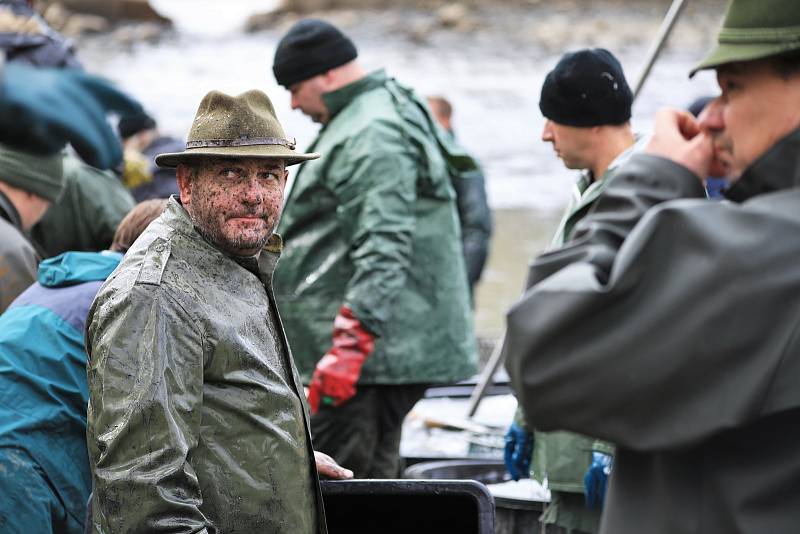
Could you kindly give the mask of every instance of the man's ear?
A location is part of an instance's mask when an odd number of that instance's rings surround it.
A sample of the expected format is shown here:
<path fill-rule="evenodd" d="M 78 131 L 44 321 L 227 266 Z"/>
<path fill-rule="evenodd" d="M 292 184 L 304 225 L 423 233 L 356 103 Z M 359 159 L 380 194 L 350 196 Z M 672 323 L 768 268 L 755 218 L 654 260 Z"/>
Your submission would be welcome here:
<path fill-rule="evenodd" d="M 184 164 L 178 164 L 176 171 L 176 178 L 181 202 L 185 207 L 191 205 L 191 186 L 192 172 L 191 168 Z"/>
<path fill-rule="evenodd" d="M 322 78 L 324 82 L 324 88 L 326 92 L 332 91 L 336 88 L 337 82 L 337 74 L 334 68 L 323 73 Z"/>

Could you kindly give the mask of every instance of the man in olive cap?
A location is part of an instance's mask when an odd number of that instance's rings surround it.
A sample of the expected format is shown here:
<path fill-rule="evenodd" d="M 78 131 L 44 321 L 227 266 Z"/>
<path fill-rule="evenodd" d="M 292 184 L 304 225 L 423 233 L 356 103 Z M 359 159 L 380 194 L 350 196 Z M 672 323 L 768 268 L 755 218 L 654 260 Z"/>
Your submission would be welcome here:
<path fill-rule="evenodd" d="M 25 234 L 44 215 L 51 203 L 56 202 L 62 193 L 64 184 L 61 154 L 47 155 L 39 155 L 13 149 L 4 145 L 0 145 L 0 314 L 4 311 L 16 297 L 35 281 L 39 259 L 36 251 Z"/>
<path fill-rule="evenodd" d="M 287 139 L 266 94 L 253 90 L 234 97 L 213 90 L 202 99 L 183 152 L 160 154 L 155 163 L 176 169 L 180 195 L 171 197 L 164 214 L 148 227 L 98 293 L 87 320 L 87 340 L 89 389 L 88 444 L 94 487 L 92 525 L 94 532 L 239 532 L 320 533 L 326 530 L 302 387 L 281 327 L 272 292 L 272 273 L 281 249 L 281 238 L 272 232 L 280 214 L 288 166 L 319 156 L 295 152 L 294 141 Z M 344 478 L 348 473 L 335 466 L 321 472 Z"/>
<path fill-rule="evenodd" d="M 430 384 L 454 382 L 471 376 L 476 370 L 476 352 L 451 174 L 477 168 L 474 161 L 445 138 L 422 99 L 381 70 L 367 74 L 358 61 L 355 46 L 339 29 L 322 20 L 306 19 L 295 24 L 279 42 L 272 69 L 278 82 L 292 93 L 292 106 L 323 125 L 312 147 L 325 155 L 318 160 L 304 164 L 296 177 L 279 226 L 288 246 L 275 277 L 276 296 L 304 383 L 308 384 L 315 444 L 352 469 L 358 477 L 391 478 L 398 476 L 401 422 Z"/>
<path fill-rule="evenodd" d="M 576 226 L 572 242 L 533 261 L 525 295 L 508 313 L 507 368 L 529 424 L 544 430 L 566 429 L 606 439 L 618 445 L 600 532 L 664 534 L 795 533 L 800 525 L 800 324 L 800 188 L 800 3 L 793 0 L 732 0 L 715 49 L 697 69 L 715 69 L 722 92 L 699 122 L 685 112 L 668 109 L 657 114 L 653 139 L 612 177 L 592 211 Z M 733 181 L 726 194 L 731 203 L 705 200 L 703 180 L 713 162 L 721 163 Z"/>
<path fill-rule="evenodd" d="M 571 240 L 576 225 L 590 210 L 617 169 L 630 158 L 637 146 L 630 122 L 633 97 L 620 63 L 612 53 L 604 48 L 578 50 L 564 54 L 553 70 L 548 73 L 541 89 L 539 107 L 545 119 L 542 140 L 552 144 L 554 151 L 567 168 L 581 171 L 559 225 L 551 241 L 549 251 L 563 246 Z M 543 432 L 527 428 L 522 413 L 520 409 L 506 435 L 505 460 L 512 478 L 526 477 L 532 451 L 533 476 L 541 482 L 546 479 L 552 495 L 541 519 L 544 524 L 556 524 L 568 533 L 598 532 L 607 478 L 612 461 L 613 446 L 607 442 L 571 432 Z"/>

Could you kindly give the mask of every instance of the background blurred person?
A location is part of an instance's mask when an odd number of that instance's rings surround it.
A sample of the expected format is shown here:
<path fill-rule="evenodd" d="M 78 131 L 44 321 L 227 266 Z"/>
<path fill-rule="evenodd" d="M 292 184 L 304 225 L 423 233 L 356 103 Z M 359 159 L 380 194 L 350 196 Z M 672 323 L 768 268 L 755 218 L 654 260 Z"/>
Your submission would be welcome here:
<path fill-rule="evenodd" d="M 100 170 L 88 165 L 72 154 L 65 152 L 63 156 L 64 192 L 62 196 L 30 231 L 30 235 L 39 248 L 44 258 L 51 257 L 67 251 L 86 251 L 95 252 L 107 249 L 112 242 L 116 229 L 125 215 L 132 209 L 135 203 L 131 195 L 113 172 Z"/>
<path fill-rule="evenodd" d="M 716 199 L 720 199 L 724 198 L 724 191 L 728 184 L 727 180 L 722 173 L 725 171 L 712 166 L 711 173 L 705 180 L 705 187 L 709 198 Z M 697 119 L 706 108 L 716 97 L 707 96 L 701 97 L 692 102 L 687 109 Z"/>
<path fill-rule="evenodd" d="M 43 257 L 51 257 L 66 251 L 100 251 L 109 246 L 120 221 L 136 203 L 113 173 L 94 169 L 68 151 L 64 155 L 64 173 L 66 186 L 63 194 L 30 232 Z M 81 67 L 71 43 L 49 27 L 41 17 L 33 11 L 28 1 L 8 0 L 0 4 L 0 49 L 4 51 L 8 62 L 14 64 L 22 63 L 39 67 L 62 68 L 77 72 Z M 53 111 L 69 115 L 76 124 L 70 129 L 81 129 L 81 124 L 87 122 L 89 114 L 104 115 L 91 100 L 78 93 L 72 100 L 72 107 Z M 100 155 L 103 168 L 117 162 L 122 151 L 117 140 L 105 140 L 110 147 L 107 154 Z M 96 158 L 89 157 L 89 162 L 97 166 Z M 79 141 L 74 148 L 84 152 Z M 66 93 L 69 89 L 66 84 L 60 89 Z M 107 128 L 95 133 L 107 134 Z M 106 98 L 113 98 L 113 94 L 107 94 Z M 57 133 L 45 133 L 56 137 Z"/>
<path fill-rule="evenodd" d="M 73 43 L 51 28 L 46 22 L 33 8 L 33 0 L 1 0 L 0 5 L 0 50 L 5 51 L 7 61 L 21 61 L 38 67 L 81 68 L 81 64 L 77 58 Z"/>
<path fill-rule="evenodd" d="M 44 214 L 53 202 L 57 201 L 62 193 L 64 185 L 62 159 L 61 154 L 42 156 L 25 152 L 0 145 L 0 314 L 4 311 L 18 295 L 34 282 L 39 259 L 37 253 L 26 234 Z"/>
<path fill-rule="evenodd" d="M 155 156 L 160 153 L 173 152 L 182 150 L 184 143 L 179 140 L 160 133 L 155 119 L 146 113 L 141 113 L 121 117 L 118 123 L 118 131 L 123 143 L 125 166 L 122 179 L 136 200 L 140 201 L 152 198 L 166 198 L 179 192 L 174 169 L 159 168 L 155 163 Z"/>
<path fill-rule="evenodd" d="M 477 164 L 477 160 L 473 157 L 476 162 L 475 167 L 464 172 L 451 174 L 452 182 L 456 195 L 456 205 L 459 218 L 463 253 L 471 295 L 474 295 L 475 286 L 479 281 L 488 257 L 492 230 L 492 214 L 488 203 L 484 175 L 482 169 Z M 447 133 L 453 143 L 457 143 L 452 124 L 453 109 L 451 103 L 443 96 L 428 96 L 427 100 L 433 116 Z"/>
<path fill-rule="evenodd" d="M 103 79 L 72 69 L 37 68 L 20 62 L 10 63 L 0 62 L 0 141 L 10 147 L 40 155 L 51 155 L 61 151 L 69 143 L 84 161 L 95 168 L 106 169 L 116 166 L 122 159 L 121 144 L 107 121 L 106 115 L 110 113 L 132 114 L 141 110 L 141 105 Z"/>
<path fill-rule="evenodd" d="M 137 205 L 121 222 L 109 251 L 99 253 L 69 252 L 43 261 L 38 268 L 38 281 L 20 295 L 0 317 L 0 483 L 0 526 L 4 532 L 53 532 L 76 534 L 83 532 L 86 503 L 91 489 L 91 480 L 86 443 L 86 407 L 88 399 L 84 329 L 89 308 L 102 283 L 118 265 L 124 253 L 153 219 L 163 211 L 167 200 L 157 200 Z"/>

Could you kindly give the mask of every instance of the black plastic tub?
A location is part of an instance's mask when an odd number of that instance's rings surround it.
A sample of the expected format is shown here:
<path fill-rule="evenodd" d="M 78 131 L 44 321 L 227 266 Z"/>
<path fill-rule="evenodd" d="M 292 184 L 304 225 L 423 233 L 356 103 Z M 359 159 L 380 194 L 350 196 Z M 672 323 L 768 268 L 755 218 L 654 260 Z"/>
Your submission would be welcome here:
<path fill-rule="evenodd" d="M 481 460 L 459 460 L 443 460 L 419 463 L 411 466 L 405 470 L 404 476 L 408 478 L 425 479 L 436 479 L 443 478 L 452 479 L 475 480 L 488 485 L 495 484 L 507 481 L 506 470 L 503 461 Z M 542 512 L 545 502 L 523 499 L 500 497 L 493 498 L 495 510 L 494 534 L 530 534 L 541 531 L 538 519 Z M 557 528 L 548 526 L 546 532 L 550 534 L 560 532 Z"/>
<path fill-rule="evenodd" d="M 484 485 L 470 480 L 354 480 L 350 481 L 321 481 L 329 534 L 494 534 L 494 510 L 493 499 Z"/>
<path fill-rule="evenodd" d="M 471 459 L 448 459 L 422 462 L 412 465 L 406 469 L 403 476 L 410 479 L 425 479 L 474 480 L 486 484 L 492 484 L 507 481 L 505 467 L 503 461 L 499 460 Z"/>

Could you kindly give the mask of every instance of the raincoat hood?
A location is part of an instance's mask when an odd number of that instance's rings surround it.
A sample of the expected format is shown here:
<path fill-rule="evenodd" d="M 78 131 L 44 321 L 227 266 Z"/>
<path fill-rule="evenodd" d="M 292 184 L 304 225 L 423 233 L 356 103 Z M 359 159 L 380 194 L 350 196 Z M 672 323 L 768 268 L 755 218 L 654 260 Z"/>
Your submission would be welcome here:
<path fill-rule="evenodd" d="M 44 287 L 61 287 L 89 281 L 103 281 L 111 274 L 121 261 L 123 256 L 120 252 L 105 251 L 100 253 L 88 252 L 67 252 L 41 262 L 38 269 L 38 282 Z"/>

